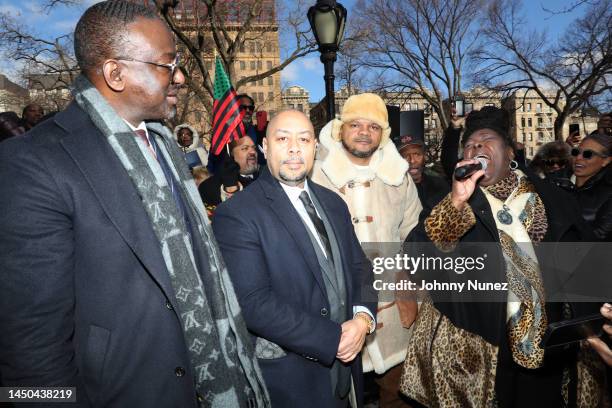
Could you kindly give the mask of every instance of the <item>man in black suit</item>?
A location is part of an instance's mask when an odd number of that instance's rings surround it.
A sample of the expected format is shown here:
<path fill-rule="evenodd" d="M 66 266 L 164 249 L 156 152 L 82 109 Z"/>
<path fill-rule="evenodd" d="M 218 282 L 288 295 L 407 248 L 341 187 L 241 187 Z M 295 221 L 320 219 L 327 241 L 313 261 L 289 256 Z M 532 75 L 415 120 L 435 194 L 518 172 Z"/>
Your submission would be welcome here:
<path fill-rule="evenodd" d="M 0 144 L 0 318 L 0 376 L 5 386 L 76 386 L 77 406 L 162 407 L 234 407 L 269 406 L 269 401 L 227 271 L 223 265 L 196 188 L 170 130 L 147 120 L 169 119 L 175 114 L 178 88 L 185 82 L 178 64 L 175 39 L 166 25 L 151 8 L 121 0 L 109 0 L 92 5 L 79 20 L 75 32 L 75 53 L 83 75 L 74 80 L 74 100 L 67 109 L 21 137 Z"/>
<path fill-rule="evenodd" d="M 356 391 L 352 399 L 355 406 L 361 406 L 362 376 L 360 353 L 366 335 L 374 330 L 374 315 L 377 296 L 373 292 L 371 267 L 356 238 L 347 207 L 339 196 L 306 178 L 313 166 L 316 141 L 312 124 L 302 112 L 285 110 L 270 121 L 263 146 L 268 165 L 254 183 L 218 207 L 213 220 L 213 228 L 230 272 L 247 324 L 256 346 L 256 352 L 274 407 L 347 407 L 351 388 Z"/>

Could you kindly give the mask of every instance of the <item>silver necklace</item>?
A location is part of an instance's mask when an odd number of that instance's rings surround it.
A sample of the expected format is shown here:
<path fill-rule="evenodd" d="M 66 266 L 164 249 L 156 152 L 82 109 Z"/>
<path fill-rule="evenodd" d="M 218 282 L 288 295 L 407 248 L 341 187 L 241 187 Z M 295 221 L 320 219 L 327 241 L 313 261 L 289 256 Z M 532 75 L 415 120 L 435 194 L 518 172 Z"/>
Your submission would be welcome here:
<path fill-rule="evenodd" d="M 521 177 L 519 175 L 517 185 L 512 192 L 502 204 L 502 209 L 497 212 L 497 218 L 501 223 L 505 225 L 509 225 L 513 223 L 513 218 L 510 212 L 510 209 L 507 204 L 514 196 L 518 190 L 520 186 Z"/>

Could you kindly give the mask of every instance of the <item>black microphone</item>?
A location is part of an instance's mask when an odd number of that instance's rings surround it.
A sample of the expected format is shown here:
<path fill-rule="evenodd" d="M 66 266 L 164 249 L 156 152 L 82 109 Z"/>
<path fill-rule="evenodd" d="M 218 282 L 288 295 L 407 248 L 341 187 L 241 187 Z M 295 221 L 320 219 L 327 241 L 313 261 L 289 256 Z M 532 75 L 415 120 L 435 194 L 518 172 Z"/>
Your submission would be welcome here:
<path fill-rule="evenodd" d="M 461 166 L 455 169 L 454 174 L 456 180 L 463 180 L 471 176 L 479 170 L 486 170 L 487 166 L 487 160 L 482 157 L 478 157 L 474 158 L 479 162 L 478 163 L 474 163 Z"/>

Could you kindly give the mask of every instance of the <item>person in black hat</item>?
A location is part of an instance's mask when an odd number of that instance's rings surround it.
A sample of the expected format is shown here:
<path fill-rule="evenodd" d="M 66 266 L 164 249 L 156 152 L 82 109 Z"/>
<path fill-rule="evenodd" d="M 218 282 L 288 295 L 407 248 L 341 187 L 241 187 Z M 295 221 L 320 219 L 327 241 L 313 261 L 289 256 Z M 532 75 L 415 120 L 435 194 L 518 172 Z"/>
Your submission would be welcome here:
<path fill-rule="evenodd" d="M 415 184 L 417 188 L 418 195 L 424 209 L 427 213 L 450 191 L 450 187 L 444 178 L 438 175 L 433 172 L 425 171 L 426 159 L 424 138 L 423 111 L 400 112 L 400 136 L 394 141 L 400 154 L 409 164 L 409 168 L 408 172 Z"/>

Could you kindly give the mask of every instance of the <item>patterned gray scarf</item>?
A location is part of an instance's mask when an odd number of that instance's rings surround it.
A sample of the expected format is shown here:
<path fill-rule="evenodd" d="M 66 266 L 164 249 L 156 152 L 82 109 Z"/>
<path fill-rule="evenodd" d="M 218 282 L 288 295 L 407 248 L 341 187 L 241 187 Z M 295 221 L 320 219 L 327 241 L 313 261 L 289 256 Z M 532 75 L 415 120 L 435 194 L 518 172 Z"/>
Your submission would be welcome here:
<path fill-rule="evenodd" d="M 138 192 L 155 231 L 166 266 L 169 272 L 183 326 L 185 339 L 194 371 L 196 391 L 203 397 L 200 403 L 202 407 L 224 408 L 245 407 L 270 407 L 269 399 L 226 267 L 221 257 L 198 192 L 185 163 L 179 153 L 170 131 L 163 126 L 155 123 L 147 125 L 150 137 L 154 137 L 161 153 L 170 167 L 187 209 L 192 217 L 192 233 L 200 236 L 191 236 L 160 165 L 147 148 L 145 144 L 127 125 L 86 78 L 81 75 L 74 83 L 74 94 L 76 102 L 90 117 L 96 126 L 106 138 L 123 165 Z M 208 267 L 198 268 L 192 242 L 202 242 L 201 248 L 197 248 L 208 263 Z"/>

